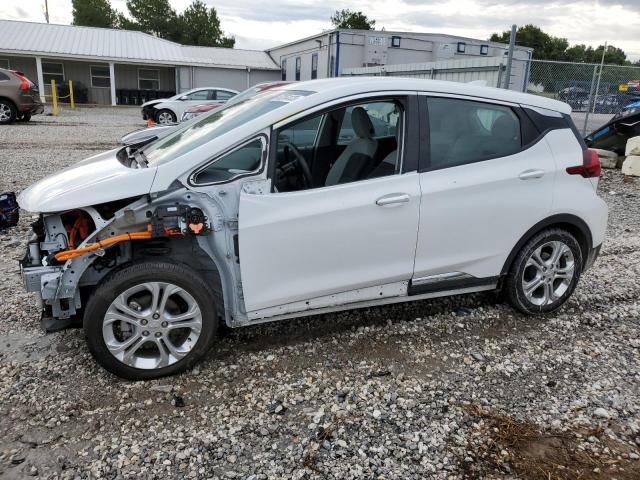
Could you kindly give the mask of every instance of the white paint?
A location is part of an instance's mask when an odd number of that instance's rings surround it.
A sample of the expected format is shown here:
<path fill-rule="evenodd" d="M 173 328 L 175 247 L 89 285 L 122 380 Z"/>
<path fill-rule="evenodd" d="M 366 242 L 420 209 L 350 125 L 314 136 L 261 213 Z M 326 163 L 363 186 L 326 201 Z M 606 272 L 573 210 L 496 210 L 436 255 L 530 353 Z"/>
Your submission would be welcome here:
<path fill-rule="evenodd" d="M 250 315 L 254 311 L 316 297 L 377 285 L 410 280 L 412 273 L 418 222 L 419 192 L 418 173 L 405 174 L 297 192 L 259 195 L 240 194 L 239 233 L 241 274 L 246 308 Z M 409 195 L 409 202 L 387 207 L 376 206 L 376 199 L 392 193 L 405 193 Z"/>
<path fill-rule="evenodd" d="M 30 212 L 57 212 L 99 204 L 115 200 L 149 193 L 155 173 L 156 168 L 148 168 L 136 169 L 126 167 L 116 159 L 117 149 L 94 156 L 79 162 L 40 181 L 23 190 L 18 199 L 21 208 Z"/>
<path fill-rule="evenodd" d="M 538 142 L 530 148 L 514 155 L 420 174 L 422 197 L 420 216 L 420 228 L 415 263 L 415 278 L 455 271 L 466 273 L 478 278 L 498 276 L 509 253 L 523 235 L 534 225 L 548 216 L 552 206 L 553 186 L 556 169 L 549 148 L 545 142 Z M 520 174 L 533 168 L 544 172 L 541 178 L 519 179 Z"/>

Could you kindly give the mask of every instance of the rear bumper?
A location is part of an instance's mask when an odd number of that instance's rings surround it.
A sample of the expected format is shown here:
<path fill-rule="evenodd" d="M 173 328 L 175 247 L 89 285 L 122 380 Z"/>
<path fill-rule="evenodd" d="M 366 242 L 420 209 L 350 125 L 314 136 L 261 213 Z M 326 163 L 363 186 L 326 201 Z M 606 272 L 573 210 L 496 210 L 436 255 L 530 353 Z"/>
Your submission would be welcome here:
<path fill-rule="evenodd" d="M 28 114 L 33 115 L 40 114 L 44 112 L 44 105 L 41 103 L 34 103 L 32 104 L 24 104 L 19 106 L 19 111 L 24 114 Z"/>

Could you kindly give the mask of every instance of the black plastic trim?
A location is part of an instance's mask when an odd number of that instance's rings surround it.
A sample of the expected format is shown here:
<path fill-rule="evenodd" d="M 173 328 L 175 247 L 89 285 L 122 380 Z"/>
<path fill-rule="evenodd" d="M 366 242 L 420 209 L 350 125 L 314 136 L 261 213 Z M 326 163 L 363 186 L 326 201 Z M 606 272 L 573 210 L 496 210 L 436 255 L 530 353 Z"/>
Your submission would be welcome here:
<path fill-rule="evenodd" d="M 450 280 L 420 285 L 416 285 L 410 284 L 408 290 L 408 295 L 410 296 L 456 290 L 493 285 L 497 284 L 500 277 L 496 276 L 497 277 L 474 278 L 470 278 Z"/>
<path fill-rule="evenodd" d="M 586 243 L 583 247 L 584 262 L 588 256 L 592 249 L 593 240 L 591 232 L 587 224 L 577 216 L 569 214 L 555 214 L 537 223 L 526 232 L 516 244 L 510 253 L 505 262 L 501 271 L 501 275 L 507 275 L 512 263 L 518 253 L 527 242 L 537 233 L 551 226 L 563 224 L 568 224 L 578 229 L 581 233 Z"/>

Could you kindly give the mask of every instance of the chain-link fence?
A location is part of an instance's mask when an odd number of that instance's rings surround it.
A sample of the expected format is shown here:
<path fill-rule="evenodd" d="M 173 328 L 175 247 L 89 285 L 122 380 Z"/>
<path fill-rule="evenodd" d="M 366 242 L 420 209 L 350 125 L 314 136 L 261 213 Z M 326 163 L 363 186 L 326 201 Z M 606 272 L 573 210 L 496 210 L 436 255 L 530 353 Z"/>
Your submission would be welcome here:
<path fill-rule="evenodd" d="M 514 60 L 514 63 L 522 63 L 524 71 L 528 71 L 525 92 L 540 95 L 566 102 L 572 107 L 573 111 L 584 114 L 584 125 L 583 130 L 589 130 L 587 126 L 589 115 L 595 114 L 612 115 L 618 112 L 630 103 L 640 100 L 640 67 L 633 66 L 607 65 L 536 60 L 523 61 Z"/>

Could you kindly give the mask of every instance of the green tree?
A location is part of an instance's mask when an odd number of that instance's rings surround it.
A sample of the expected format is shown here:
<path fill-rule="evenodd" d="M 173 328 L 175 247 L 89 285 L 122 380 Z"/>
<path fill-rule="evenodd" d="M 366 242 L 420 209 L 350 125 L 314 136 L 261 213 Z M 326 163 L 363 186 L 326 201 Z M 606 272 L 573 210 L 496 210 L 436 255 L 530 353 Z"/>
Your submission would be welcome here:
<path fill-rule="evenodd" d="M 165 39 L 176 41 L 180 41 L 180 35 L 179 18 L 175 11 L 170 5 L 168 0 L 127 0 L 126 4 L 131 18 L 130 19 L 121 14 L 117 17 L 120 28 L 131 30 L 137 30 L 152 34 Z"/>
<path fill-rule="evenodd" d="M 117 14 L 112 8 L 108 0 L 72 0 L 73 25 L 94 27 L 111 28 L 117 25 Z"/>
<path fill-rule="evenodd" d="M 604 46 L 600 46 L 595 49 L 581 44 L 570 46 L 566 38 L 551 36 L 535 25 L 529 24 L 518 29 L 516 35 L 516 44 L 522 46 L 533 48 L 534 59 L 578 62 L 585 63 L 600 63 Z M 628 64 L 624 51 L 614 46 L 608 46 L 605 55 L 605 64 Z M 490 41 L 509 43 L 510 31 L 505 31 L 501 33 L 492 33 Z"/>
<path fill-rule="evenodd" d="M 335 28 L 348 29 L 353 29 L 370 30 L 374 29 L 376 21 L 368 19 L 368 17 L 360 11 L 352 11 L 348 9 L 344 9 L 342 10 L 337 10 L 331 18 L 332 23 Z"/>
<path fill-rule="evenodd" d="M 205 3 L 201 0 L 194 0 L 192 4 L 180 15 L 179 20 L 181 34 L 180 39 L 181 43 L 188 45 L 207 46 L 215 46 L 233 48 L 236 40 L 232 37 L 226 37 L 222 31 L 220 25 L 220 21 L 214 7 L 208 9 Z"/>

